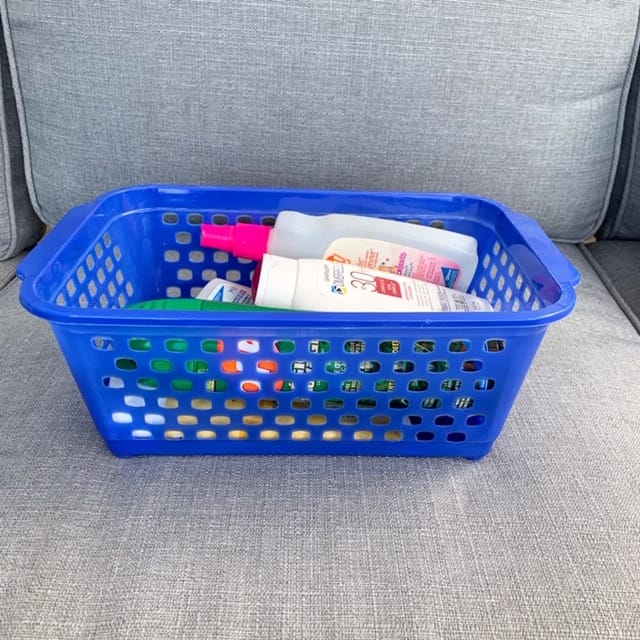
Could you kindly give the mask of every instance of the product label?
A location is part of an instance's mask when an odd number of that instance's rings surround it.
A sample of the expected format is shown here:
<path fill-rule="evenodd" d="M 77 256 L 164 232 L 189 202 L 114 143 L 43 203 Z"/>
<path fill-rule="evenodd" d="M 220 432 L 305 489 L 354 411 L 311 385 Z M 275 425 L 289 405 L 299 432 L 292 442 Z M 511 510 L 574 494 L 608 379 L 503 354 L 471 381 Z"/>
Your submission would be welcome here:
<path fill-rule="evenodd" d="M 375 280 L 376 292 L 380 294 L 398 298 L 402 297 L 401 287 L 397 281 L 386 278 L 376 277 Z"/>
<path fill-rule="evenodd" d="M 320 279 L 318 290 L 321 295 L 330 299 L 332 308 L 356 311 L 452 311 L 491 311 L 492 307 L 486 300 L 441 286 L 419 280 L 401 277 L 395 278 L 391 275 L 385 277 L 377 271 L 342 262 L 325 261 L 318 273 Z"/>
<path fill-rule="evenodd" d="M 198 295 L 197 299 L 228 303 L 243 304 L 252 304 L 252 295 L 251 288 L 243 285 L 217 278 L 209 282 Z"/>
<path fill-rule="evenodd" d="M 460 277 L 461 268 L 459 264 L 445 257 L 389 242 L 362 238 L 340 238 L 331 243 L 325 253 L 324 259 L 336 262 L 358 265 L 358 266 L 404 276 L 437 284 L 451 288 L 456 285 Z"/>

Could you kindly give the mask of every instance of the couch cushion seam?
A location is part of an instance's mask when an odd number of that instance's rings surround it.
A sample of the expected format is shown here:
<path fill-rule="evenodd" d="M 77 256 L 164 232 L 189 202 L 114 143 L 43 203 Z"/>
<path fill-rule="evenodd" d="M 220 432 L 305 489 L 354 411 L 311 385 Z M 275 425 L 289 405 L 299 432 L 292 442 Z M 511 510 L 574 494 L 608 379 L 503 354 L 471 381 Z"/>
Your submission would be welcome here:
<path fill-rule="evenodd" d="M 625 116 L 629 94 L 638 56 L 638 51 L 640 44 L 640 7 L 636 19 L 636 27 L 635 36 L 619 101 L 615 140 L 609 173 L 609 178 L 600 212 L 593 224 L 592 232 L 584 238 L 578 239 L 579 243 L 594 234 L 601 228 L 606 216 L 611 199 L 617 171 L 619 166 L 624 128 Z"/>
<path fill-rule="evenodd" d="M 2 145 L 2 174 L 5 185 L 4 197 L 7 214 L 9 234 L 9 243 L 7 247 L 7 255 L 11 255 L 17 245 L 18 239 L 15 217 L 15 211 L 13 205 L 13 188 L 11 183 L 10 170 L 11 163 L 9 145 L 9 140 L 6 120 L 5 97 L 5 93 L 2 79 L 0 79 L 0 138 Z M 5 51 L 0 51 L 0 58 L 5 55 Z M 4 43 L 0 41 L 0 47 L 4 47 Z"/>
<path fill-rule="evenodd" d="M 35 212 L 42 222 L 46 222 L 42 216 L 42 210 L 37 197 L 32 169 L 31 151 L 21 86 L 14 50 L 12 34 L 10 29 L 8 11 L 6 0 L 0 0 L 0 13 L 5 43 L 5 49 L 10 70 L 15 100 L 23 152 L 24 173 L 30 200 Z"/>

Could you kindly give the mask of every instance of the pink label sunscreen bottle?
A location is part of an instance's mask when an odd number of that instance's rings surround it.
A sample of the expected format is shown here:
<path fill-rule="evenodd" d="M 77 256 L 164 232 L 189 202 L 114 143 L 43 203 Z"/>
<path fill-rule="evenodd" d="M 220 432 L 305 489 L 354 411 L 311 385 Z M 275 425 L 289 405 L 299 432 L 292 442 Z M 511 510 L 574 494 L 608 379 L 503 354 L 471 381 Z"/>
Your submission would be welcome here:
<path fill-rule="evenodd" d="M 477 267 L 477 241 L 471 236 L 436 228 L 411 224 L 395 220 L 345 214 L 333 214 L 313 216 L 291 211 L 283 211 L 277 217 L 273 228 L 257 224 L 217 225 L 202 224 L 200 241 L 203 246 L 230 252 L 238 257 L 259 260 L 265 253 L 292 258 L 314 258 L 331 260 L 389 272 L 431 282 L 462 291 L 467 291 Z"/>

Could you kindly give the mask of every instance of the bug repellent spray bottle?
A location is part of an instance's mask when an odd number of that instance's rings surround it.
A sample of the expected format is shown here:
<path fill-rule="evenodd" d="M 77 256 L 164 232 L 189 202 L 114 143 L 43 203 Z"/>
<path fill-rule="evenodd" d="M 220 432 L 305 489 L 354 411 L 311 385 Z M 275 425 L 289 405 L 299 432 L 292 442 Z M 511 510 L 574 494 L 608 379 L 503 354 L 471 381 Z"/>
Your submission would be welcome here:
<path fill-rule="evenodd" d="M 350 264 L 426 281 L 467 292 L 477 267 L 477 240 L 471 236 L 428 226 L 413 225 L 402 221 L 347 214 L 333 214 L 314 216 L 292 211 L 281 211 L 273 227 L 256 224 L 220 225 L 203 224 L 201 230 L 201 246 L 230 252 L 237 257 L 258 260 L 266 253 L 291 258 L 317 258 Z"/>

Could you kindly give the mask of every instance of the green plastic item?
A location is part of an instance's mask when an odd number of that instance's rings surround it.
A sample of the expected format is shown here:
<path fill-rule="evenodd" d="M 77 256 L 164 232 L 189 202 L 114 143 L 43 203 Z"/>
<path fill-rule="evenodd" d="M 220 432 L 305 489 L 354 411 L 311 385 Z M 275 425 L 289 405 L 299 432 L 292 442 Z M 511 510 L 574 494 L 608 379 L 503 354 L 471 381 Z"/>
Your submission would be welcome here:
<path fill-rule="evenodd" d="M 233 311 L 256 312 L 291 311 L 286 309 L 281 309 L 254 305 L 240 304 L 185 298 L 166 298 L 146 301 L 129 305 L 125 309 L 176 311 Z"/>

